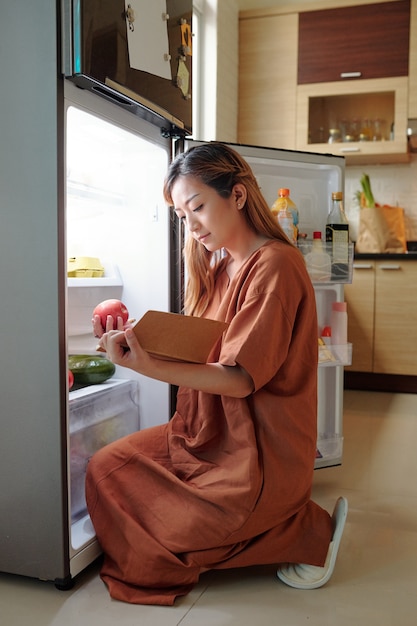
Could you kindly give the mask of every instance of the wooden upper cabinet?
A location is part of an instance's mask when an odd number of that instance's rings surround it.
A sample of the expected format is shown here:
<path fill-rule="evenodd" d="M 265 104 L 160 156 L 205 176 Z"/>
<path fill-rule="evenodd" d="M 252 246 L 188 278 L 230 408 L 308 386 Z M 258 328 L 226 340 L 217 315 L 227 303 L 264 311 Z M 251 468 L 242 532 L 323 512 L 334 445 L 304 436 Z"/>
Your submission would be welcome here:
<path fill-rule="evenodd" d="M 298 30 L 298 14 L 269 16 L 250 19 L 241 18 L 239 22 L 239 102 L 238 125 L 238 142 L 247 144 L 289 149 L 295 149 L 296 109 L 297 86 L 296 82 L 297 66 Z"/>
<path fill-rule="evenodd" d="M 347 78 L 366 79 L 408 75 L 410 27 L 410 0 L 400 0 L 391 2 L 303 12 L 299 13 L 298 84 L 302 84 L 339 81 Z"/>

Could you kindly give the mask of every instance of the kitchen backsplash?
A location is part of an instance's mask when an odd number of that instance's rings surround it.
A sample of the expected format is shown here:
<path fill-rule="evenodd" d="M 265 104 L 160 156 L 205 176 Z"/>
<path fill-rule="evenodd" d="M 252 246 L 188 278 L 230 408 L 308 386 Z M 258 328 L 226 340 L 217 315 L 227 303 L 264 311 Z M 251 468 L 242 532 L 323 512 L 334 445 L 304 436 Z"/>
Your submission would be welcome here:
<path fill-rule="evenodd" d="M 380 204 L 386 204 L 403 207 L 405 212 L 406 236 L 407 241 L 417 241 L 417 154 L 412 154 L 412 160 L 409 164 L 387 165 L 378 165 L 348 166 L 345 172 L 345 208 L 351 227 L 352 239 L 355 240 L 359 221 L 359 208 L 355 196 L 356 192 L 361 189 L 360 180 L 364 172 L 369 175 L 375 200 Z"/>

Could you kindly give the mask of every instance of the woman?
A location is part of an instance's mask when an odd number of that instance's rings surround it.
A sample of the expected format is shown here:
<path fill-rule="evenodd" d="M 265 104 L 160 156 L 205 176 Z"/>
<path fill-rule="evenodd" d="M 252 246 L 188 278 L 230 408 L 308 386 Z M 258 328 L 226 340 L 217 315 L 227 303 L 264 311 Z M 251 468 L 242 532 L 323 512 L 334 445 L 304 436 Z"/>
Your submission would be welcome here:
<path fill-rule="evenodd" d="M 87 476 L 87 499 L 90 515 L 105 556 L 101 574 L 114 598 L 134 603 L 169 604 L 192 588 L 202 571 L 272 563 L 282 564 L 277 573 L 282 582 L 298 588 L 314 588 L 325 584 L 332 573 L 347 512 L 347 500 L 339 498 L 332 517 L 310 499 L 316 447 L 317 324 L 314 293 L 301 253 L 287 240 L 270 211 L 248 164 L 232 149 L 216 142 L 191 149 L 172 163 L 165 182 L 164 196 L 188 229 L 185 252 L 189 278 L 186 295 L 186 313 L 224 321 L 230 325 L 205 365 L 171 362 L 152 357 L 142 349 L 130 328 L 111 331 L 113 321 L 110 317 L 105 335 L 97 317 L 93 327 L 110 359 L 141 374 L 179 387 L 176 412 L 169 423 L 140 431 L 102 449 L 90 461 Z"/>

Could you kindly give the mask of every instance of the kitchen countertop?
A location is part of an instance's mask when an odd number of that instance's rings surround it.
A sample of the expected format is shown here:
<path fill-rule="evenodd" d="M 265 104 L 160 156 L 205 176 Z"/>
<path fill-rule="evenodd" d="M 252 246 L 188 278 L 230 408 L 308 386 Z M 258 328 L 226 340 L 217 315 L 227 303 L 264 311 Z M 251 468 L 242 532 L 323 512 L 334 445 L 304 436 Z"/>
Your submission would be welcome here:
<path fill-rule="evenodd" d="M 397 260 L 406 261 L 417 260 L 417 251 L 410 251 L 403 253 L 362 253 L 354 252 L 354 261 L 361 260 Z"/>
<path fill-rule="evenodd" d="M 417 241 L 407 241 L 407 251 L 400 253 L 392 253 L 388 252 L 380 253 L 360 253 L 354 250 L 354 260 L 403 260 L 401 261 L 416 260 L 417 258 Z"/>

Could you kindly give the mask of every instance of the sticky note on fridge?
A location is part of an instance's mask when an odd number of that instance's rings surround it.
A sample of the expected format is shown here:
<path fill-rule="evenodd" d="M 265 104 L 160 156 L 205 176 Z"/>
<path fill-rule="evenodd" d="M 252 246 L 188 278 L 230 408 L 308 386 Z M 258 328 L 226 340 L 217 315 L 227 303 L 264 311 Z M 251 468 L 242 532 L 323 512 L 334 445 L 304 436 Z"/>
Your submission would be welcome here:
<path fill-rule="evenodd" d="M 140 70 L 172 81 L 172 76 L 169 51 L 168 29 L 167 25 L 169 16 L 166 12 L 166 0 L 129 0 L 125 0 L 125 11 L 127 26 L 127 37 L 130 68 Z"/>
<path fill-rule="evenodd" d="M 221 321 L 172 313 L 150 310 L 132 327 L 142 347 L 149 353 L 162 359 L 198 363 L 206 363 L 212 349 L 228 326 L 228 324 Z"/>

